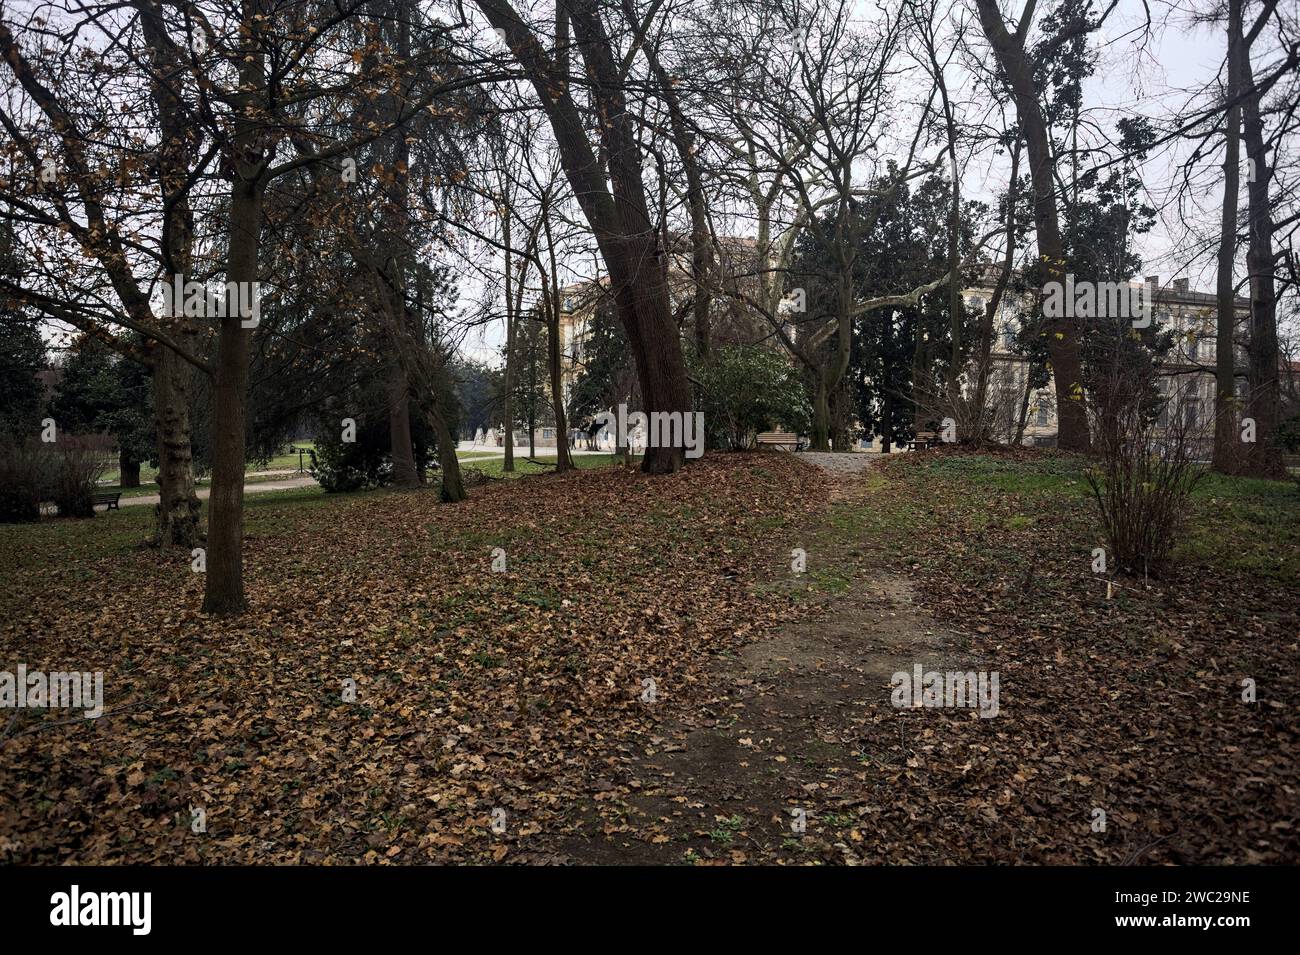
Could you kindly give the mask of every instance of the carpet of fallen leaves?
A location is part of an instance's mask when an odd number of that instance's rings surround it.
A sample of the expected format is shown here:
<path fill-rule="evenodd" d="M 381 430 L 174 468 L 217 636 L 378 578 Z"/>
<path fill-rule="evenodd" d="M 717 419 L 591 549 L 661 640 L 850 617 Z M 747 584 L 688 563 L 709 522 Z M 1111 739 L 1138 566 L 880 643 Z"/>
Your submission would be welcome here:
<path fill-rule="evenodd" d="M 834 783 L 819 800 L 849 818 L 841 847 L 848 860 L 1148 864 L 1300 863 L 1300 491 L 1288 482 L 1228 483 L 1229 495 L 1204 486 L 1191 503 L 1175 570 L 1164 580 L 1111 579 L 1092 572 L 1093 547 L 1105 546 L 1077 457 L 1023 450 L 976 456 L 943 449 L 891 460 L 875 476 L 865 504 L 844 507 L 845 524 L 861 550 L 853 561 L 862 574 L 889 568 L 911 578 L 920 607 L 949 629 L 951 649 L 1001 673 L 1001 713 L 991 720 L 949 710 L 898 711 L 878 705 L 864 721 L 858 754 L 890 765 L 865 792 Z M 1243 701 L 1244 680 L 1254 681 L 1255 702 Z M 1095 827 L 1097 808 L 1107 814 L 1104 832 Z"/>
<path fill-rule="evenodd" d="M 0 860 L 28 862 L 369 862 L 1294 863 L 1300 860 L 1297 707 L 1300 702 L 1300 494 L 1283 486 L 1196 497 L 1176 572 L 1164 580 L 1107 582 L 1091 570 L 1099 533 L 1077 458 L 1032 452 L 972 456 L 941 449 L 890 460 L 846 492 L 790 455 L 710 455 L 672 477 L 652 479 L 622 468 L 490 483 L 464 505 L 440 506 L 427 492 L 250 503 L 246 563 L 252 611 L 233 623 L 198 615 L 202 582 L 184 556 L 137 548 L 144 517 L 0 529 L 0 668 L 104 669 L 106 717 L 94 721 L 29 710 L 0 732 Z M 1001 672 L 1000 714 L 891 707 L 887 674 L 898 653 L 922 663 L 947 659 Z M 807 548 L 809 572 L 792 580 L 790 547 Z M 807 811 L 807 833 L 791 836 L 789 808 Z M 207 833 L 191 832 L 191 809 L 205 810 Z M 491 573 L 491 551 L 505 551 L 506 572 Z M 342 702 L 343 681 L 356 680 L 356 702 Z M 1256 702 L 1241 699 L 1245 679 L 1255 683 Z"/>
<path fill-rule="evenodd" d="M 527 861 L 531 836 L 566 827 L 615 753 L 631 751 L 657 720 L 690 707 L 713 655 L 741 644 L 788 610 L 781 601 L 754 602 L 749 589 L 773 558 L 770 530 L 822 508 L 825 490 L 818 475 L 781 456 L 710 456 L 676 475 L 654 479 L 621 467 L 489 484 L 460 506 L 439 505 L 431 491 L 249 503 L 245 569 L 251 612 L 231 622 L 200 615 L 202 580 L 185 555 L 138 547 L 148 517 L 115 512 L 89 521 L 0 529 L 0 669 L 104 671 L 105 716 L 94 720 L 55 710 L 13 710 L 0 724 L 0 861 L 27 863 L 267 863 Z M 492 833 L 493 810 L 504 810 L 505 835 Z M 491 572 L 493 549 L 505 551 L 505 572 Z M 206 832 L 193 832 L 194 810 L 202 810 Z M 355 702 L 343 702 L 348 680 L 356 681 Z M 652 680 L 657 705 L 642 702 Z"/>

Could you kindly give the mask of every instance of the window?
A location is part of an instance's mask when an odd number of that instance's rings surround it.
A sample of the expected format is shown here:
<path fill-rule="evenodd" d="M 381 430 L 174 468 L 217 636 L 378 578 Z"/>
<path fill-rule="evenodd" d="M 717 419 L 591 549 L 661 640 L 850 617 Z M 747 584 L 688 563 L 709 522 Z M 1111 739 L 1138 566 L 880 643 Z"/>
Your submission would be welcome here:
<path fill-rule="evenodd" d="M 1046 405 L 1040 402 L 1037 407 L 1035 421 L 1035 425 L 1039 427 L 1047 427 L 1050 423 L 1050 411 Z"/>
<path fill-rule="evenodd" d="M 1198 426 L 1199 422 L 1200 401 L 1195 398 L 1188 398 L 1184 405 L 1184 421 L 1186 426 L 1190 428 L 1194 428 Z"/>
<path fill-rule="evenodd" d="M 1237 377 L 1234 381 L 1234 396 L 1241 401 L 1247 400 L 1249 395 L 1249 382 L 1247 378 Z"/>
<path fill-rule="evenodd" d="M 543 428 L 542 435 L 543 439 L 554 439 L 555 435 L 555 428 Z"/>

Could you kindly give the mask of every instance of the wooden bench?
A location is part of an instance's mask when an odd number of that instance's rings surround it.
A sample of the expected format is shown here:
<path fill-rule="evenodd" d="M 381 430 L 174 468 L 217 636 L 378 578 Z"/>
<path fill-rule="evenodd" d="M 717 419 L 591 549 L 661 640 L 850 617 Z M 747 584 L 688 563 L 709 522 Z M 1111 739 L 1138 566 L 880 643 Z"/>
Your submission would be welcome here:
<path fill-rule="evenodd" d="M 800 442 L 798 434 L 783 432 L 765 432 L 757 434 L 756 443 L 757 447 L 770 446 L 784 448 L 791 451 L 799 450 Z"/>
<path fill-rule="evenodd" d="M 121 493 L 101 493 L 93 495 L 92 502 L 92 507 L 103 504 L 106 505 L 106 510 L 120 509 L 119 504 Z"/>
<path fill-rule="evenodd" d="M 937 446 L 941 443 L 936 432 L 917 432 L 912 440 L 908 441 L 907 448 L 909 451 L 916 450 L 923 450 Z"/>

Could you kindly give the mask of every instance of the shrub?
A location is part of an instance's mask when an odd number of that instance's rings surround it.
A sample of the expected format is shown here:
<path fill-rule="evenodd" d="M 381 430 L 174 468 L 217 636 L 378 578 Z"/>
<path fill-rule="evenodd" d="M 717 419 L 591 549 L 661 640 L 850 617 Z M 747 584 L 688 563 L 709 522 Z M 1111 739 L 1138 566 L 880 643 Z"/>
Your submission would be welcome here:
<path fill-rule="evenodd" d="M 103 458 L 96 450 L 74 438 L 63 437 L 57 442 L 49 453 L 50 463 L 47 472 L 48 482 L 47 497 L 54 502 L 60 516 L 86 518 L 94 516 L 93 498 L 105 469 Z"/>
<path fill-rule="evenodd" d="M 1094 449 L 1100 459 L 1085 475 L 1098 506 L 1109 555 L 1119 572 L 1131 576 L 1159 576 L 1167 570 L 1170 554 L 1185 521 L 1190 494 L 1207 471 L 1193 460 L 1195 444 L 1178 394 L 1162 400 L 1146 383 L 1116 373 L 1092 407 Z M 1162 410 L 1166 411 L 1164 426 L 1160 424 Z"/>
<path fill-rule="evenodd" d="M 708 362 L 696 360 L 693 373 L 700 385 L 700 402 L 711 443 L 739 450 L 752 447 L 757 434 L 780 427 L 801 433 L 807 430 L 812 411 L 798 373 L 780 354 L 758 344 L 717 347 Z"/>
<path fill-rule="evenodd" d="M 38 521 L 40 517 L 40 505 L 47 482 L 45 474 L 47 462 L 47 457 L 35 442 L 20 444 L 7 442 L 0 445 L 0 523 L 21 523 Z"/>
<path fill-rule="evenodd" d="M 45 444 L 35 441 L 0 446 L 0 522 L 11 523 L 37 521 L 40 517 L 40 504 L 45 501 L 53 501 L 61 517 L 93 517 L 93 497 L 105 468 L 101 454 L 88 443 L 73 437 L 60 437 L 55 444 Z"/>
<path fill-rule="evenodd" d="M 312 456 L 311 473 L 326 493 L 344 493 L 389 485 L 392 480 L 392 466 L 390 454 L 390 438 L 387 417 L 373 414 L 357 420 L 356 441 L 343 443 L 339 427 L 321 427 L 316 437 L 315 452 Z M 417 469 L 422 473 L 430 468 L 434 442 L 428 438 L 415 415 L 412 421 Z"/>

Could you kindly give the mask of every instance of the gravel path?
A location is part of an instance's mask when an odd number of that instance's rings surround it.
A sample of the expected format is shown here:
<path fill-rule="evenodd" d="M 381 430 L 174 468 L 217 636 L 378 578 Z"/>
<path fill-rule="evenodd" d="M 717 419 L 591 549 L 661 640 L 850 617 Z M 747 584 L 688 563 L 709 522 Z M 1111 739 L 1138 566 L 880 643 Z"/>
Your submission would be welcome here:
<path fill-rule="evenodd" d="M 861 452 L 838 453 L 834 452 L 798 452 L 797 459 L 819 468 L 838 478 L 863 475 L 882 457 L 879 453 Z"/>

